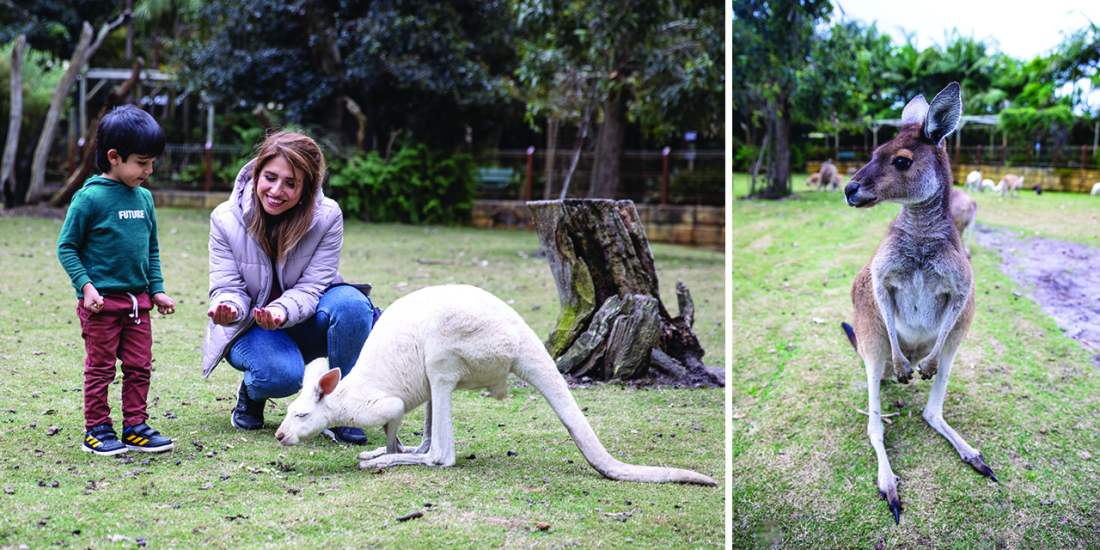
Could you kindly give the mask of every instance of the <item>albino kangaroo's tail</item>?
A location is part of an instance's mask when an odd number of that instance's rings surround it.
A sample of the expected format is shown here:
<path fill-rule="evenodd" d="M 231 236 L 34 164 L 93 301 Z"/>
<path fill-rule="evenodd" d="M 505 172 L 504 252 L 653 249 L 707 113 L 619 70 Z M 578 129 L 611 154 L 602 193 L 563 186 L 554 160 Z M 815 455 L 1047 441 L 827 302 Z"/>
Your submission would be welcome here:
<path fill-rule="evenodd" d="M 542 393 L 568 430 L 579 449 L 590 465 L 606 478 L 617 480 L 656 483 L 682 483 L 715 486 L 716 482 L 712 478 L 690 470 L 674 468 L 645 466 L 628 464 L 618 461 L 609 454 L 597 437 L 570 392 L 565 381 L 557 370 L 554 361 L 532 333 L 537 349 L 532 346 L 528 346 L 524 357 L 517 361 L 513 371 L 518 377 L 529 383 Z"/>

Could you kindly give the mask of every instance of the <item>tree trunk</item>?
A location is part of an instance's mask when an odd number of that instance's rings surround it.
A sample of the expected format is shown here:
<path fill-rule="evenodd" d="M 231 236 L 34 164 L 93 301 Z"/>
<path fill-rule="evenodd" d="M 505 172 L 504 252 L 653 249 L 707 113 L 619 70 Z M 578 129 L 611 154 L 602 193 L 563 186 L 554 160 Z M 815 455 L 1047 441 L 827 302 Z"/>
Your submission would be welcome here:
<path fill-rule="evenodd" d="M 353 100 L 350 96 L 342 96 L 347 109 L 356 120 L 357 124 L 356 139 L 356 146 L 358 151 L 364 151 L 367 125 L 367 118 L 360 107 L 358 103 Z"/>
<path fill-rule="evenodd" d="M 96 146 L 94 138 L 100 121 L 110 110 L 124 102 L 128 97 L 133 89 L 140 81 L 140 74 L 143 67 L 143 61 L 140 57 L 133 65 L 131 75 L 126 81 L 112 89 L 108 96 L 104 105 L 88 125 L 83 140 L 80 165 L 69 175 L 63 187 L 50 198 L 50 205 L 54 207 L 61 207 L 68 203 L 75 192 L 80 188 L 84 181 L 92 172 L 95 167 L 95 152 Z"/>
<path fill-rule="evenodd" d="M 556 160 L 557 133 L 560 124 L 558 118 L 554 116 L 549 116 L 547 123 L 547 136 L 544 191 L 543 200 L 549 200 L 551 197 Z"/>
<path fill-rule="evenodd" d="M 751 197 L 755 196 L 756 192 L 756 181 L 759 171 L 759 169 L 764 159 L 769 146 L 771 131 L 771 127 L 769 123 L 765 131 L 757 158 L 752 167 L 749 195 Z"/>
<path fill-rule="evenodd" d="M 614 199 L 618 193 L 620 177 L 620 161 L 625 129 L 625 92 L 615 89 L 603 103 L 604 120 L 599 133 L 595 157 L 595 165 L 593 170 L 589 189 L 588 198 L 605 198 Z"/>
<path fill-rule="evenodd" d="M 0 209 L 9 199 L 14 200 L 17 187 L 15 179 L 15 163 L 21 126 L 23 101 L 22 86 L 22 66 L 26 39 L 25 35 L 18 35 L 13 48 L 10 75 L 11 91 L 9 125 L 0 168 Z"/>
<path fill-rule="evenodd" d="M 569 199 L 562 201 L 535 201 L 527 203 L 557 286 L 561 310 L 547 346 L 563 375 L 604 380 L 635 380 L 692 386 L 721 386 L 724 382 L 724 371 L 703 366 L 701 358 L 705 354 L 692 330 L 694 307 L 687 287 L 677 284 L 681 315 L 673 319 L 661 301 L 654 262 L 643 227 L 632 201 Z"/>
<path fill-rule="evenodd" d="M 779 101 L 774 102 L 769 106 L 767 118 L 772 136 L 771 149 L 769 153 L 768 185 L 764 192 L 764 197 L 772 199 L 782 198 L 790 195 L 790 156 L 789 135 L 790 125 L 786 99 L 782 97 Z"/>
<path fill-rule="evenodd" d="M 68 68 L 63 74 L 51 99 L 50 106 L 32 160 L 31 181 L 25 196 L 25 202 L 30 203 L 40 195 L 44 187 L 46 163 L 56 131 L 57 124 L 64 101 L 78 75 L 109 33 L 129 19 L 129 11 L 103 25 L 98 32 L 96 39 L 92 42 L 93 29 L 90 23 L 84 22 L 79 40 L 70 60 Z"/>

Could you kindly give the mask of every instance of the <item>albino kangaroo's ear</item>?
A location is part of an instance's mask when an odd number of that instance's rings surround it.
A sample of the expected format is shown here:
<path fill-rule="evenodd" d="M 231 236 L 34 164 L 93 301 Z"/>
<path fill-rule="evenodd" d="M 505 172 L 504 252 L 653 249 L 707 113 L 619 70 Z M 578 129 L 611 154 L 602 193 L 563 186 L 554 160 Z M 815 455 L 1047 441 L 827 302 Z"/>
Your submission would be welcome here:
<path fill-rule="evenodd" d="M 902 126 L 908 126 L 914 124 L 919 124 L 924 122 L 928 112 L 929 106 L 923 95 L 917 95 L 909 101 L 903 109 L 902 118 Z"/>
<path fill-rule="evenodd" d="M 310 386 L 320 378 L 323 374 L 329 370 L 329 364 L 327 358 L 323 357 L 314 360 L 307 364 L 304 371 L 303 380 L 303 387 L 307 387 Z"/>
<path fill-rule="evenodd" d="M 341 379 L 341 373 L 339 369 L 333 368 L 321 376 L 319 382 L 319 387 L 321 396 L 328 395 L 332 393 Z"/>
<path fill-rule="evenodd" d="M 924 136 L 938 146 L 948 135 L 955 131 L 961 119 L 962 113 L 961 90 L 958 82 L 952 82 L 936 95 L 929 107 L 926 119 L 923 126 Z"/>

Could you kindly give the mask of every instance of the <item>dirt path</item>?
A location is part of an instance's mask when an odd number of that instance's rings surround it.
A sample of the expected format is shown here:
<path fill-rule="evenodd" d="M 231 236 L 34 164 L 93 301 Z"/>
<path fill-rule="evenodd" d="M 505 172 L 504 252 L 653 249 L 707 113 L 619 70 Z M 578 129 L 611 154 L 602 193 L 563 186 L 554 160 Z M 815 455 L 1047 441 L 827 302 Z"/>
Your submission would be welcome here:
<path fill-rule="evenodd" d="M 998 251 L 1002 259 L 1001 269 L 1021 287 L 1026 295 L 1037 302 L 1045 313 L 1052 316 L 1067 336 L 1079 341 L 1094 354 L 1094 364 L 1100 367 L 1100 249 L 1080 244 L 1041 238 L 1021 238 L 1017 232 L 977 225 L 974 238 L 979 245 Z"/>

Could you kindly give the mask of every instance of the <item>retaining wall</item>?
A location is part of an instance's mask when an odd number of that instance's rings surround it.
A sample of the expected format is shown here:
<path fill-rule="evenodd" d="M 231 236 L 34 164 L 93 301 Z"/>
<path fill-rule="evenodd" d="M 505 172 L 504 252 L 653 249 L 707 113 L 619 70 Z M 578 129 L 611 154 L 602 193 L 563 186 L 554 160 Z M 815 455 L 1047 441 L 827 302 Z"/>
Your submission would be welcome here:
<path fill-rule="evenodd" d="M 644 224 L 648 241 L 717 248 L 724 247 L 724 208 L 709 206 L 696 206 L 636 204 L 640 220 Z M 475 227 L 531 227 L 530 212 L 523 201 L 497 201 L 483 200 L 475 202 L 472 222 Z"/>

